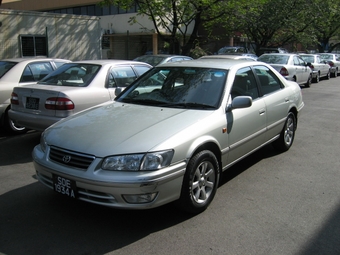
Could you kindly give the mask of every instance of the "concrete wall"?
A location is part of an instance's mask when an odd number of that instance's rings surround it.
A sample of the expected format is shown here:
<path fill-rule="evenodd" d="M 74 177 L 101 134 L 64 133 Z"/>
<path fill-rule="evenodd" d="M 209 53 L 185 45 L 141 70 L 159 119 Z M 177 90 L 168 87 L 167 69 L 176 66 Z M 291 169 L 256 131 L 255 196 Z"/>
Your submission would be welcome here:
<path fill-rule="evenodd" d="M 18 57 L 22 57 L 20 53 L 20 48 L 19 35 L 46 35 L 48 46 L 48 57 L 63 58 L 72 60 L 93 59 L 102 59 L 101 48 L 101 34 L 100 19 L 96 17 L 62 14 L 43 13 L 39 12 L 8 10 L 0 9 L 0 21 L 2 25 L 0 28 L 0 59 Z"/>

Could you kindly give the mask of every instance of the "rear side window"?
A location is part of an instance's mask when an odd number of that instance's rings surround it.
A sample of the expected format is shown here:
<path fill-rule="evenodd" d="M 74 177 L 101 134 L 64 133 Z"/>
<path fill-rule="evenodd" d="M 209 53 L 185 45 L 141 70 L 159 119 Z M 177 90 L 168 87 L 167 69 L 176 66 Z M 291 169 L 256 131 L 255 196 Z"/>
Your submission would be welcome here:
<path fill-rule="evenodd" d="M 37 62 L 39 63 L 34 63 L 28 64 L 25 68 L 21 77 L 20 82 L 35 82 L 40 80 L 46 76 L 53 71 L 53 70 L 52 66 L 50 62 Z"/>
<path fill-rule="evenodd" d="M 109 82 L 108 86 L 109 88 L 120 87 L 126 87 L 132 83 L 137 77 L 131 66 L 115 66 L 117 67 L 112 67 L 109 74 Z"/>
<path fill-rule="evenodd" d="M 147 66 L 137 65 L 135 66 L 134 67 L 134 68 L 136 71 L 138 75 L 139 76 L 140 76 L 150 69 L 151 68 Z"/>
<path fill-rule="evenodd" d="M 254 69 L 260 83 L 260 87 L 263 94 L 264 95 L 277 91 L 284 87 L 283 85 L 275 74 L 268 68 L 264 66 L 255 66 Z"/>

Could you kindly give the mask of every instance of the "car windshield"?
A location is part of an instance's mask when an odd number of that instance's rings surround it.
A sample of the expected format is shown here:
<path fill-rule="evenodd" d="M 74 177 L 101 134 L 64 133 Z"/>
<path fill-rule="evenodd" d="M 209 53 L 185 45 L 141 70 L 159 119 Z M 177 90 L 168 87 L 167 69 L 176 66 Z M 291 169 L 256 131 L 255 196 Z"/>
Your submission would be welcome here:
<path fill-rule="evenodd" d="M 1 79 L 4 75 L 5 74 L 14 66 L 18 63 L 15 62 L 3 61 L 0 61 L 0 77 Z"/>
<path fill-rule="evenodd" d="M 39 80 L 38 84 L 51 85 L 65 86 L 84 87 L 88 86 L 92 80 L 97 74 L 101 67 L 100 65 L 80 63 L 67 63 L 48 75 L 40 81 Z"/>
<path fill-rule="evenodd" d="M 301 57 L 305 62 L 314 63 L 314 56 L 307 56 L 301 55 Z"/>
<path fill-rule="evenodd" d="M 205 109 L 205 110 L 218 108 L 223 94 L 228 72 L 227 70 L 205 68 L 179 67 L 158 67 L 154 68 L 139 79 L 119 95 L 115 100 L 119 102 L 164 107 L 168 107 L 188 109 Z"/>
<path fill-rule="evenodd" d="M 264 62 L 270 64 L 287 64 L 289 57 L 290 56 L 283 55 L 279 55 L 269 54 L 267 55 L 261 55 L 258 59 L 258 61 Z"/>

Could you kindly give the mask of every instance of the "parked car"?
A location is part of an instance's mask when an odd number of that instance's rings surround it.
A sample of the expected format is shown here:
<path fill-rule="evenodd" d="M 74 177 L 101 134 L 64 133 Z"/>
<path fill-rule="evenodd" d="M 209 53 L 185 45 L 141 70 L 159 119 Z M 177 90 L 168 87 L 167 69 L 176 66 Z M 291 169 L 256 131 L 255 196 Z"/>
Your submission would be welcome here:
<path fill-rule="evenodd" d="M 306 62 L 312 64 L 309 66 L 312 70 L 312 74 L 313 80 L 316 84 L 317 83 L 320 81 L 320 78 L 324 78 L 329 79 L 330 77 L 330 65 L 326 62 L 328 61 L 321 60 L 320 56 L 316 54 L 300 54 L 300 57 Z"/>
<path fill-rule="evenodd" d="M 224 58 L 231 59 L 246 60 L 255 61 L 257 60 L 257 56 L 255 54 L 247 53 L 229 53 L 231 54 L 226 54 L 212 55 L 208 55 L 200 57 L 201 58 L 205 58 L 203 59 L 210 58 L 208 59 L 217 58 L 222 59 Z"/>
<path fill-rule="evenodd" d="M 36 84 L 28 85 L 14 88 L 11 98 L 11 109 L 8 114 L 14 123 L 27 128 L 41 131 L 60 120 L 82 110 L 115 98 L 117 94 L 145 72 L 153 67 L 148 64 L 134 61 L 116 60 L 88 60 L 86 61 L 77 61 L 63 65 Z"/>
<path fill-rule="evenodd" d="M 312 71 L 310 67 L 311 63 L 305 62 L 298 54 L 282 53 L 272 53 L 268 54 L 262 54 L 258 59 L 258 60 L 269 64 L 273 67 L 283 76 L 288 80 L 295 81 L 300 85 L 304 85 L 308 88 L 311 84 L 312 80 Z"/>
<path fill-rule="evenodd" d="M 299 84 L 285 79 L 270 66 L 264 63 L 251 61 L 220 59 L 198 59 L 196 60 L 162 64 L 152 69 L 133 83 L 112 101 L 107 102 L 60 121 L 42 133 L 40 144 L 34 148 L 33 158 L 38 180 L 51 189 L 65 196 L 104 206 L 129 209 L 144 209 L 153 208 L 174 201 L 184 210 L 193 213 L 199 213 L 205 210 L 212 201 L 218 186 L 221 173 L 252 152 L 270 143 L 280 151 L 287 151 L 292 146 L 300 112 L 304 105 Z"/>
<path fill-rule="evenodd" d="M 331 69 L 331 77 L 337 77 L 340 73 L 340 54 L 328 53 L 320 53 L 320 58 L 325 61 L 330 65 Z"/>
<path fill-rule="evenodd" d="M 193 60 L 193 58 L 187 56 L 177 55 L 163 54 L 160 54 L 156 55 L 146 55 L 140 56 L 134 59 L 134 61 L 139 61 L 147 63 L 153 66 L 155 66 L 164 63 L 171 62 L 184 61 L 189 60 Z"/>
<path fill-rule="evenodd" d="M 26 84 L 39 81 L 41 79 L 51 72 L 53 71 L 63 64 L 71 61 L 63 59 L 43 58 L 13 58 L 11 59 L 6 59 L 0 60 L 0 126 L 4 127 L 6 131 L 13 134 L 18 133 L 22 133 L 27 131 L 24 127 L 16 126 L 11 120 L 8 116 L 8 112 L 10 108 L 10 99 L 12 90 L 16 86 L 22 86 Z"/>
<path fill-rule="evenodd" d="M 269 53 L 288 53 L 288 51 L 284 48 L 267 47 L 266 47 L 262 47 L 262 49 L 261 47 L 258 53 L 258 56 L 261 56 L 262 54 Z"/>
<path fill-rule="evenodd" d="M 217 53 L 218 54 L 222 54 L 239 53 L 248 53 L 249 51 L 246 47 L 238 46 L 225 46 L 221 48 L 220 48 Z"/>

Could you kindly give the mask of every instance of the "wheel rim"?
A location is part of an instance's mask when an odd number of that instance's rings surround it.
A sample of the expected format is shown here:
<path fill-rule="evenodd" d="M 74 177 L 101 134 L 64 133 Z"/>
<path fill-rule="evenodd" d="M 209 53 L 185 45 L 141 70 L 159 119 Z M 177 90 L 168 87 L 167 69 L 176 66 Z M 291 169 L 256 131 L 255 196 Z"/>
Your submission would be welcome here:
<path fill-rule="evenodd" d="M 292 118 L 288 118 L 287 121 L 284 134 L 284 140 L 287 146 L 290 146 L 293 140 L 294 134 L 294 120 Z"/>
<path fill-rule="evenodd" d="M 21 131 L 25 130 L 25 127 L 16 126 L 12 120 L 9 120 L 9 124 L 12 130 L 15 131 Z"/>
<path fill-rule="evenodd" d="M 211 194 L 214 188 L 216 180 L 215 173 L 215 169 L 212 163 L 208 161 L 204 161 L 200 163 L 200 164 L 196 169 L 193 178 L 192 183 L 191 194 L 193 198 L 196 202 L 200 204 L 206 202 Z"/>

